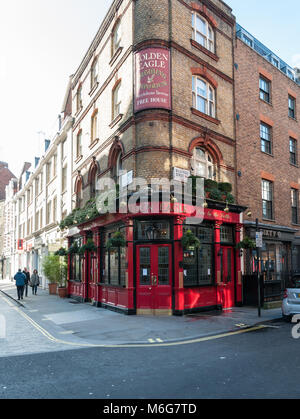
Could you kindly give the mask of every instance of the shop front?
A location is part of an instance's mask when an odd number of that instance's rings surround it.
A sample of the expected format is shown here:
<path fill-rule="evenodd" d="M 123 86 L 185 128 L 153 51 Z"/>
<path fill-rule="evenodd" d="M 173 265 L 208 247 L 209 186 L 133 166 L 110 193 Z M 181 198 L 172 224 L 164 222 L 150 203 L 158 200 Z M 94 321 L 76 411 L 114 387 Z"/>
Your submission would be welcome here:
<path fill-rule="evenodd" d="M 210 203 L 204 211 L 204 221 L 199 224 L 187 224 L 188 214 L 182 211 L 173 211 L 148 215 L 138 214 L 125 214 L 101 216 L 91 222 L 80 225 L 75 234 L 69 236 L 69 248 L 76 249 L 92 240 L 96 247 L 91 252 L 69 254 L 69 296 L 83 302 L 90 302 L 99 307 L 107 308 L 127 314 L 150 315 L 178 315 L 217 308 L 225 310 L 242 304 L 242 281 L 240 252 L 235 248 L 240 239 L 241 228 L 240 215 L 245 208 L 231 205 L 225 211 L 226 204 L 217 205 Z M 184 249 L 182 245 L 182 237 L 189 230 L 200 240 L 201 247 Z M 125 240 L 124 246 L 114 247 L 110 243 L 116 232 L 120 232 Z"/>
<path fill-rule="evenodd" d="M 282 295 L 285 288 L 291 285 L 292 274 L 295 269 L 295 257 L 293 260 L 293 244 L 296 231 L 288 227 L 280 226 L 274 226 L 259 224 L 259 229 L 263 234 L 263 246 L 259 252 L 259 271 L 262 283 L 262 302 L 266 307 L 277 301 L 281 301 Z M 248 250 L 246 257 L 246 273 L 249 281 L 254 281 L 253 292 L 257 293 L 256 279 L 255 275 L 257 259 L 256 251 L 252 251 Z M 245 232 L 248 237 L 255 239 L 256 229 L 252 223 L 245 223 Z M 251 296 L 248 295 L 246 299 L 251 299 Z"/>

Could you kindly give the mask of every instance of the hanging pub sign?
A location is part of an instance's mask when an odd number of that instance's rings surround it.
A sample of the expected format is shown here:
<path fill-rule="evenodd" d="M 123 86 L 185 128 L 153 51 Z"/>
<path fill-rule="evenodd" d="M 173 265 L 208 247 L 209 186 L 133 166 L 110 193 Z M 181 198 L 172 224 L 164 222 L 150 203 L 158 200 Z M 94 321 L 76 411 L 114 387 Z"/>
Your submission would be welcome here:
<path fill-rule="evenodd" d="M 149 48 L 139 51 L 135 55 L 135 112 L 147 109 L 158 108 L 171 109 L 171 100 L 170 55 L 170 50 L 163 48 Z"/>
<path fill-rule="evenodd" d="M 24 249 L 24 241 L 21 239 L 19 239 L 18 242 L 18 250 L 20 251 Z"/>

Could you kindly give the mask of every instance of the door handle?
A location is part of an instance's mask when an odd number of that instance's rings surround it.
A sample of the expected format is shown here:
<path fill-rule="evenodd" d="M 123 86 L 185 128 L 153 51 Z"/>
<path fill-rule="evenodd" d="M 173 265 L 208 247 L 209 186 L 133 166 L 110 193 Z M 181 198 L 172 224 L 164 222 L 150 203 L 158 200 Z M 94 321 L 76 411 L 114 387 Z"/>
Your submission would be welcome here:
<path fill-rule="evenodd" d="M 154 275 L 154 284 L 156 287 L 158 280 L 157 282 L 157 277 L 158 276 Z"/>

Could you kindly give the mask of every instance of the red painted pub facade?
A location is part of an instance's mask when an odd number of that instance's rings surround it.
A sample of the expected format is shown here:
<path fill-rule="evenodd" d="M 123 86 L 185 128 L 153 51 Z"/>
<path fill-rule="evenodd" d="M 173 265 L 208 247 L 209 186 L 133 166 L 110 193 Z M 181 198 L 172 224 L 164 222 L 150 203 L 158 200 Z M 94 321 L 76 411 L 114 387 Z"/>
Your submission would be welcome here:
<path fill-rule="evenodd" d="M 83 302 L 91 302 L 96 306 L 114 310 L 127 314 L 154 315 L 178 315 L 212 309 L 229 309 L 242 303 L 241 252 L 235 248 L 240 241 L 241 228 L 240 215 L 245 208 L 233 205 L 226 209 L 223 203 L 216 205 L 208 200 L 208 208 L 204 209 L 205 214 L 203 223 L 194 226 L 185 224 L 187 214 L 174 209 L 168 214 L 151 214 L 151 218 L 144 215 L 112 215 L 102 216 L 92 222 L 79 226 L 80 234 L 70 237 L 70 245 L 75 241 L 83 245 L 91 237 L 98 248 L 95 253 L 87 253 L 83 256 L 77 255 L 69 256 L 69 295 Z M 185 229 L 192 230 L 201 242 L 201 248 L 186 252 L 182 247 L 181 239 Z M 127 246 L 108 250 L 105 246 L 109 237 L 117 231 L 123 232 L 126 238 Z"/>

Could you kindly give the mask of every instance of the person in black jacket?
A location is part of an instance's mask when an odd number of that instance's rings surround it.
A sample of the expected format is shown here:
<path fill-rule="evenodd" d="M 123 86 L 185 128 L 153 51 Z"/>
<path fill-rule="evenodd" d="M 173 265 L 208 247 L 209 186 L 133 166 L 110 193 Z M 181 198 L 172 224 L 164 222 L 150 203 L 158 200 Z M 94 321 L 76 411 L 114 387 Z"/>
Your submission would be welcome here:
<path fill-rule="evenodd" d="M 28 297 L 28 287 L 30 280 L 30 274 L 27 269 L 26 266 L 23 271 L 23 274 L 26 276 L 25 283 L 24 287 L 25 297 Z"/>

